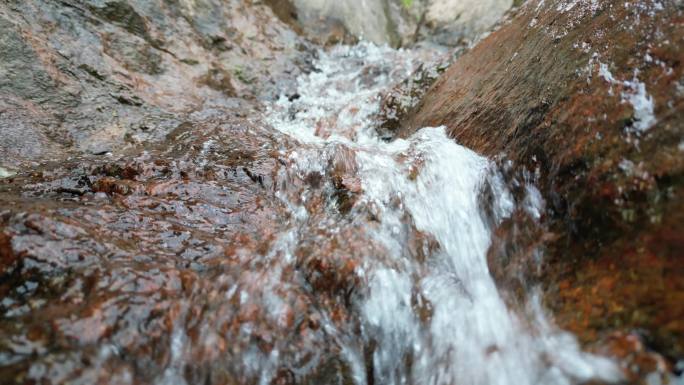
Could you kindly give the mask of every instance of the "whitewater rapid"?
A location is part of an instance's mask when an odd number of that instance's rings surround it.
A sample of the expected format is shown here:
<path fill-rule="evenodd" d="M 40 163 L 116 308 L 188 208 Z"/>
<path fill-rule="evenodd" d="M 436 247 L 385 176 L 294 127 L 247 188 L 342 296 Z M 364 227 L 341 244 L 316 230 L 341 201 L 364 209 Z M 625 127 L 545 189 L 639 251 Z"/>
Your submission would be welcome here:
<path fill-rule="evenodd" d="M 351 331 L 334 330 L 357 384 L 456 384 L 477 385 L 574 384 L 593 379 L 609 382 L 621 380 L 618 366 L 609 359 L 583 352 L 573 336 L 554 327 L 544 314 L 537 294 L 530 292 L 525 315 L 512 311 L 503 300 L 488 269 L 486 254 L 492 239 L 491 222 L 484 213 L 482 191 L 487 185 L 496 196 L 489 209 L 495 224 L 510 215 L 515 208 L 515 203 L 492 161 L 448 139 L 444 127 L 425 127 L 408 138 L 386 143 L 377 136 L 375 128 L 381 93 L 412 73 L 418 63 L 435 57 L 435 53 L 393 49 L 362 43 L 351 47 L 337 47 L 327 52 L 320 52 L 315 71 L 299 79 L 296 97 L 283 97 L 268 108 L 267 119 L 271 125 L 300 143 L 299 149 L 288 155 L 300 176 L 312 172 L 325 173 L 330 158 L 339 155 L 354 165 L 350 184 L 358 184 L 360 206 L 372 208 L 378 224 L 364 229 L 386 248 L 389 259 L 367 254 L 356 273 L 367 286 L 366 294 L 352 304 L 361 324 L 361 336 Z M 425 251 L 425 260 L 414 259 L 405 250 L 407 231 L 422 232 L 439 246 Z M 282 198 L 291 208 L 295 219 L 303 222 L 309 220 L 305 209 L 283 194 Z M 536 189 L 530 185 L 527 211 L 540 212 L 543 208 Z M 367 370 L 369 357 L 362 349 L 371 343 L 373 347 L 371 354 L 372 370 Z M 299 234 L 294 230 L 286 239 L 295 244 Z M 428 309 L 429 316 L 420 315 L 416 308 Z M 414 225 L 406 231 L 406 221 Z"/>

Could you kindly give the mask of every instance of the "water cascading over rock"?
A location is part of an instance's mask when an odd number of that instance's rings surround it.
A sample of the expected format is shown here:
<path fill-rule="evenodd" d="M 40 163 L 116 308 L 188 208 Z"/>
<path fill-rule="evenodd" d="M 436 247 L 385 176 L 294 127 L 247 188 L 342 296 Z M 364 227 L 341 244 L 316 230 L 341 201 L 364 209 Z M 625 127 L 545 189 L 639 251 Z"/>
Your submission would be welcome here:
<path fill-rule="evenodd" d="M 529 1 L 514 10 L 475 48 L 459 39 L 477 39 L 510 4 L 497 0 L 483 17 L 482 2 L 363 2 L 376 11 L 350 15 L 349 2 L 243 1 L 32 0 L 0 3 L 0 91 L 0 211 L 0 377 L 5 383 L 220 384 L 493 384 L 676 383 L 681 380 L 680 266 L 682 133 L 682 9 L 678 1 Z M 398 50 L 365 42 L 322 49 L 315 44 L 353 43 L 371 25 L 382 42 L 414 47 Z"/>

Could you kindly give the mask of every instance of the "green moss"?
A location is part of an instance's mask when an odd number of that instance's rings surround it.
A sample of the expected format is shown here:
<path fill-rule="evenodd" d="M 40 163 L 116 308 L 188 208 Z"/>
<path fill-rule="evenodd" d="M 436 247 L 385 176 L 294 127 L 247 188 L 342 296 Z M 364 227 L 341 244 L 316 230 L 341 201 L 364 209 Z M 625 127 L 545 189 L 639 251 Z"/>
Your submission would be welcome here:
<path fill-rule="evenodd" d="M 195 59 L 189 58 L 183 58 L 185 59 L 180 59 L 181 62 L 188 65 L 198 65 L 199 63 L 199 61 Z"/>
<path fill-rule="evenodd" d="M 254 78 L 250 76 L 244 66 L 237 66 L 234 70 L 233 72 L 236 78 L 237 78 L 242 82 L 246 84 L 251 84 L 254 80 Z"/>

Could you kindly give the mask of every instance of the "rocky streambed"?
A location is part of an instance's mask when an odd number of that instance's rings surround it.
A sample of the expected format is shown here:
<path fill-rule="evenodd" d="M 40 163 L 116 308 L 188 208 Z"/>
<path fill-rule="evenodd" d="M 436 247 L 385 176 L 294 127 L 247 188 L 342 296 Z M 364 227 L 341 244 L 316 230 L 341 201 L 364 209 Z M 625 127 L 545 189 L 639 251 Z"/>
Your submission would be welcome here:
<path fill-rule="evenodd" d="M 0 3 L 0 382 L 11 384 L 87 383 L 128 384 L 674 384 L 681 383 L 684 304 L 682 218 L 684 4 L 678 1 L 529 0 L 510 9 L 496 26 L 489 27 L 511 4 L 493 1 L 490 14 L 458 2 L 364 2 L 365 12 L 353 12 L 354 2 L 278 1 L 30 1 Z"/>

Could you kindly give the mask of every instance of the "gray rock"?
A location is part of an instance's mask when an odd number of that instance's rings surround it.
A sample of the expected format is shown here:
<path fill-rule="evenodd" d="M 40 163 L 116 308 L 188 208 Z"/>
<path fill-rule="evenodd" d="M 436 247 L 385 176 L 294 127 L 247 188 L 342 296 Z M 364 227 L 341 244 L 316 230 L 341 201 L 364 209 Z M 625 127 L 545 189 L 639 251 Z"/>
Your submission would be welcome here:
<path fill-rule="evenodd" d="M 241 0 L 151 1 L 129 0 L 39 0 L 13 1 L 0 2 L 0 125 L 0 164 L 8 166 L 63 159 L 67 154 L 113 152 L 143 143 L 160 141 L 191 114 L 209 107 L 215 108 L 215 101 L 229 97 L 240 98 L 256 106 L 259 99 L 273 99 L 292 86 L 297 74 L 309 67 L 311 52 L 306 41 L 277 19 L 272 9 L 264 4 L 247 5 Z"/>
<path fill-rule="evenodd" d="M 455 46 L 462 40 L 471 40 L 490 29 L 513 4 L 513 0 L 369 0 L 365 1 L 351 0 L 293 0 L 299 21 L 305 30 L 314 35 L 319 34 L 322 21 L 341 23 L 351 35 L 380 44 L 389 44 L 393 46 L 407 46 L 421 40 L 426 40 L 448 46 Z"/>

